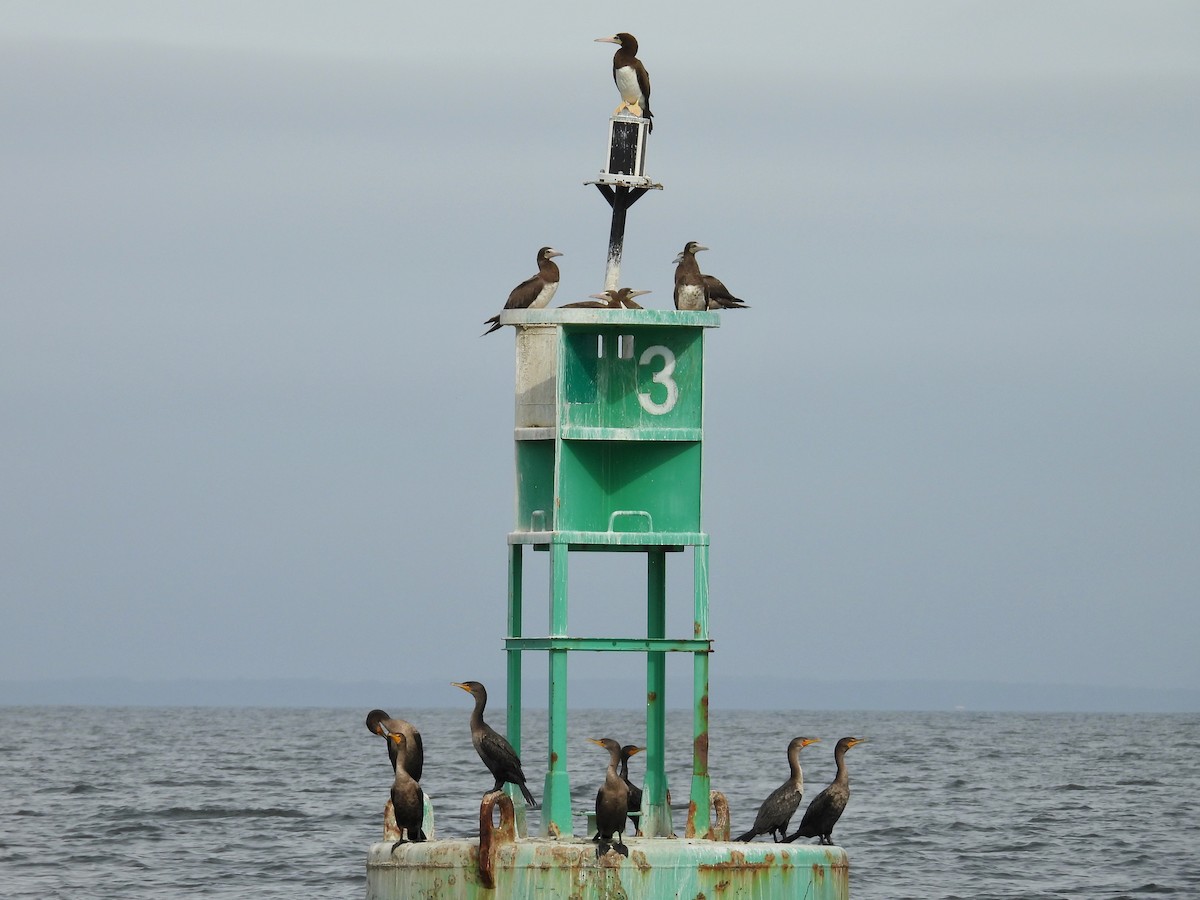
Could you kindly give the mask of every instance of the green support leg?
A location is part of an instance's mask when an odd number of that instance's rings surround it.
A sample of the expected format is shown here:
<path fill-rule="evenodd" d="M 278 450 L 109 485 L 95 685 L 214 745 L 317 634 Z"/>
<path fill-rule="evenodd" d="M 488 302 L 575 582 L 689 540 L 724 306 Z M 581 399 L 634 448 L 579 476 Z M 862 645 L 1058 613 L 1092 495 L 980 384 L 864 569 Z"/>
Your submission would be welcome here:
<path fill-rule="evenodd" d="M 567 766 L 567 650 L 549 650 L 549 740 L 547 770 L 542 807 L 543 835 L 572 836 L 571 794 Z M 568 545 L 553 542 L 550 546 L 550 635 L 557 637 L 567 637 L 567 579 Z"/>
<path fill-rule="evenodd" d="M 510 649 L 507 653 L 507 737 L 515 750 L 520 754 L 521 742 L 522 676 L 522 650 Z M 508 598 L 508 637 L 519 638 L 523 636 L 522 614 L 523 550 L 521 544 L 511 544 L 510 548 Z M 518 835 L 528 835 L 524 797 L 511 784 L 505 787 L 514 802 Z"/>
<path fill-rule="evenodd" d="M 673 832 L 667 795 L 668 791 L 665 774 L 665 653 L 651 651 L 647 656 L 646 774 L 644 788 L 641 828 L 644 836 L 670 836 Z M 647 634 L 648 638 L 665 638 L 666 612 L 666 560 L 665 551 L 648 551 Z"/>
<path fill-rule="evenodd" d="M 708 769 L 709 735 L 709 657 L 707 652 L 694 652 L 693 770 L 686 837 L 711 837 L 710 784 Z M 705 639 L 709 638 L 708 595 L 708 546 L 694 547 L 694 638 Z"/>

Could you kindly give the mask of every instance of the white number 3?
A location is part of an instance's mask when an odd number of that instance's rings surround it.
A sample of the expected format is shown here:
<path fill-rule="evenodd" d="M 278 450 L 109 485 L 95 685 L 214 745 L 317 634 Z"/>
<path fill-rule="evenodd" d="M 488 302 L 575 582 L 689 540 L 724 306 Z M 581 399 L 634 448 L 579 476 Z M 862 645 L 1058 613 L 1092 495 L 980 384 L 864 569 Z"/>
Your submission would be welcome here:
<path fill-rule="evenodd" d="M 679 392 L 677 383 L 672 378 L 677 358 L 669 348 L 655 344 L 644 351 L 639 360 L 639 366 L 646 366 L 656 357 L 661 357 L 663 361 L 663 368 L 652 375 L 653 382 L 663 385 L 666 391 L 666 396 L 662 403 L 655 402 L 649 392 L 638 392 L 639 403 L 646 412 L 655 415 L 663 415 L 671 411 L 678 401 Z"/>

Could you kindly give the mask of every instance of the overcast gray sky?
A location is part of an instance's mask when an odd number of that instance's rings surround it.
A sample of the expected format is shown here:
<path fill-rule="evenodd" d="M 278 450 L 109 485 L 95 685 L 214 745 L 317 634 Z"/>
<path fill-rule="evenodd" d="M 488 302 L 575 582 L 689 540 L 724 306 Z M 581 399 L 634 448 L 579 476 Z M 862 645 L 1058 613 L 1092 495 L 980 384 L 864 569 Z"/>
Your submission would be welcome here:
<path fill-rule="evenodd" d="M 648 173 L 665 185 L 631 210 L 622 281 L 669 307 L 674 253 L 693 238 L 712 248 L 700 261 L 754 308 L 726 314 L 707 347 L 705 526 L 712 536 L 713 691 L 723 678 L 820 679 L 958 679 L 1179 688 L 1200 687 L 1200 5 L 1189 2 L 781 3 L 446 4 L 6 1 L 0 14 L 0 548 L 0 677 L 489 679 L 503 671 L 506 535 L 513 525 L 512 332 L 478 336 L 545 243 L 562 249 L 562 303 L 602 288 L 609 211 L 593 187 L 616 94 L 603 34 L 633 30 L 655 86 Z M 573 559 L 571 631 L 582 634 L 638 633 L 643 619 L 640 557 Z M 672 633 L 690 634 L 689 565 L 672 566 Z M 539 556 L 532 561 L 527 633 L 546 628 Z M 611 656 L 578 659 L 582 674 L 616 664 Z M 409 705 L 452 705 L 452 689 Z"/>

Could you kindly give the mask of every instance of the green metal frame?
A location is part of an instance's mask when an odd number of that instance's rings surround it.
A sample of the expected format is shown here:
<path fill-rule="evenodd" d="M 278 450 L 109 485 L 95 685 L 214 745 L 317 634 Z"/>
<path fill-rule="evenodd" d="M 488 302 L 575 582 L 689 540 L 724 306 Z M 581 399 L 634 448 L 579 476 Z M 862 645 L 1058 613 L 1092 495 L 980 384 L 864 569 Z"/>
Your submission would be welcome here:
<path fill-rule="evenodd" d="M 518 325 L 517 530 L 510 534 L 508 609 L 508 738 L 520 750 L 522 655 L 529 650 L 547 652 L 549 672 L 548 763 L 542 802 L 542 833 L 573 836 L 570 784 L 567 773 L 567 672 L 570 652 L 636 652 L 646 654 L 646 771 L 640 827 L 646 837 L 674 834 L 665 773 L 666 653 L 693 653 L 693 763 L 686 837 L 709 834 L 708 717 L 708 655 L 713 650 L 708 627 L 708 535 L 700 530 L 703 363 L 703 330 L 720 324 L 716 314 L 642 310 L 554 310 L 504 312 L 501 323 Z M 570 551 L 645 552 L 647 560 L 646 637 L 573 637 L 568 634 L 567 572 Z M 694 620 L 690 638 L 666 636 L 667 553 L 693 548 Z M 549 636 L 528 638 L 522 631 L 524 546 L 549 551 Z M 553 328 L 523 344 L 522 327 Z M 523 811 L 520 795 L 512 792 L 520 816 Z"/>

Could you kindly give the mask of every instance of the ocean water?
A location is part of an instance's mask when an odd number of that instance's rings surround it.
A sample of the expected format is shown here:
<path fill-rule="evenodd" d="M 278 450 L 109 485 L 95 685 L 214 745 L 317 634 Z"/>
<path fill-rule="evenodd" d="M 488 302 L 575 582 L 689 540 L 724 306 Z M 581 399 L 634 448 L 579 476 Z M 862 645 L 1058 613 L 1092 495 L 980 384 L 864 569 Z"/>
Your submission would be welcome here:
<path fill-rule="evenodd" d="M 757 712 L 713 710 L 710 761 L 713 786 L 729 797 L 735 834 L 749 827 L 761 800 L 787 776 L 786 745 L 798 733 L 823 739 L 802 754 L 809 799 L 833 776 L 832 745 L 845 734 L 868 739 L 847 754 L 853 795 L 834 836 L 851 859 L 851 896 L 857 900 L 890 898 L 1099 898 L 1200 897 L 1200 715 Z M 247 898 L 363 898 L 366 847 L 380 838 L 391 773 L 383 741 L 364 729 L 366 709 L 293 709 L 0 707 L 0 898 L 162 898 L 192 895 Z M 478 800 L 492 781 L 471 747 L 468 730 L 469 697 L 460 709 L 408 710 L 381 697 L 378 704 L 420 727 L 426 748 L 425 788 L 435 803 L 438 836 L 470 836 L 477 826 Z M 622 711 L 574 711 L 571 715 L 569 768 L 578 808 L 590 805 L 607 759 L 588 736 L 644 743 L 641 714 Z M 680 710 L 668 714 L 668 778 L 677 801 L 686 800 L 690 779 L 690 713 Z M 534 793 L 540 797 L 545 755 L 545 713 L 525 714 L 523 759 Z M 641 757 L 634 757 L 633 776 L 641 780 Z M 502 728 L 500 707 L 488 719 Z"/>

